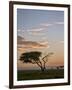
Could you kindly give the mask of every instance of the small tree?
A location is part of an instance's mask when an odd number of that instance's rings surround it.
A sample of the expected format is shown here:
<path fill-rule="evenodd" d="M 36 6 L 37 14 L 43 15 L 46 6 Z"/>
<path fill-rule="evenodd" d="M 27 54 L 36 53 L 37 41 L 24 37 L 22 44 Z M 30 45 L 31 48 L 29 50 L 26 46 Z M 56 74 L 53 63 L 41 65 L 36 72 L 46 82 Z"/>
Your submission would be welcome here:
<path fill-rule="evenodd" d="M 36 64 L 40 67 L 41 71 L 45 71 L 46 69 L 46 64 L 48 60 L 48 58 L 54 53 L 47 53 L 49 54 L 43 57 L 41 57 L 42 55 L 42 53 L 37 51 L 32 51 L 34 52 L 30 52 L 22 53 L 21 57 L 20 55 L 20 60 L 24 62 L 22 63 L 29 63 Z"/>

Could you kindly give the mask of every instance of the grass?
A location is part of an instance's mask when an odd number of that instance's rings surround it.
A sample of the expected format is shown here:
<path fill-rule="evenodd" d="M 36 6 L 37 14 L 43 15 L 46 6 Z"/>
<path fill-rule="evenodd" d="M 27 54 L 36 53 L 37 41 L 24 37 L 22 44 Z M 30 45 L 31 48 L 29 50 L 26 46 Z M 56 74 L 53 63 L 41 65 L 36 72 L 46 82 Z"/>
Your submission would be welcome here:
<path fill-rule="evenodd" d="M 31 80 L 44 79 L 51 79 L 64 78 L 64 69 L 49 69 L 51 70 L 47 70 L 43 72 L 42 72 L 39 70 L 25 70 L 19 71 L 21 70 L 17 71 L 17 79 L 18 81 L 25 80 Z"/>

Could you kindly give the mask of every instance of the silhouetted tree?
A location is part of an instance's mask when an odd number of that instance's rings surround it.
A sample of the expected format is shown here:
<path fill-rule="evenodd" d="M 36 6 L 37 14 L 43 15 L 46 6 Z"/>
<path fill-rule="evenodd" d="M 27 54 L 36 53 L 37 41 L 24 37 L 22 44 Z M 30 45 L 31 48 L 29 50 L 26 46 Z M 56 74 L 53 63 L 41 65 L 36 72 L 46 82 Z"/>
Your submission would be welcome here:
<path fill-rule="evenodd" d="M 30 52 L 22 53 L 20 57 L 20 60 L 24 62 L 22 63 L 29 63 L 36 64 L 40 67 L 41 71 L 45 71 L 46 67 L 46 64 L 48 60 L 48 56 L 49 57 L 54 53 L 47 53 L 49 54 L 43 57 L 42 56 L 41 57 L 42 53 L 38 51 L 32 51 L 34 52 Z"/>

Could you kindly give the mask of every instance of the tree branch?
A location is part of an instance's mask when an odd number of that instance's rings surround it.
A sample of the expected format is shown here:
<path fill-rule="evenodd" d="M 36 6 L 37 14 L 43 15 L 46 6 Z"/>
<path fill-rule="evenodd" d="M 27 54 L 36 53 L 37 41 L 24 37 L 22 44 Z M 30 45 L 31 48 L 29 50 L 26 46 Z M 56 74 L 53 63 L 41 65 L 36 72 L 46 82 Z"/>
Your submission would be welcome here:
<path fill-rule="evenodd" d="M 46 62 L 48 61 L 48 57 L 49 57 L 54 53 L 49 53 L 49 54 L 45 56 L 42 58 L 43 62 L 43 66 L 45 69 Z"/>
<path fill-rule="evenodd" d="M 43 57 L 42 60 L 44 61 L 45 57 L 46 59 L 45 63 L 46 62 L 48 61 L 48 57 L 49 57 L 54 53 L 49 53 L 49 54 Z"/>
<path fill-rule="evenodd" d="M 42 67 L 37 61 L 36 63 L 41 69 Z"/>
<path fill-rule="evenodd" d="M 33 64 L 37 64 L 41 69 L 42 67 L 42 63 L 39 61 L 41 60 L 37 61 L 31 60 L 32 65 Z"/>
<path fill-rule="evenodd" d="M 42 63 L 39 59 L 39 62 L 42 68 Z"/>

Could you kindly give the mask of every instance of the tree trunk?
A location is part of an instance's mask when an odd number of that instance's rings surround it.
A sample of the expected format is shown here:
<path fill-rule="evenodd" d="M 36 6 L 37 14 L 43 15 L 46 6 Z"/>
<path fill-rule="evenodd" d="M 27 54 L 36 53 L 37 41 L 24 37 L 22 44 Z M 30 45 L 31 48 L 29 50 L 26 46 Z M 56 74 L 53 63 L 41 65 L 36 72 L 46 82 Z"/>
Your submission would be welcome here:
<path fill-rule="evenodd" d="M 42 66 L 41 71 L 43 72 L 47 69 L 45 67 L 43 68 Z"/>

